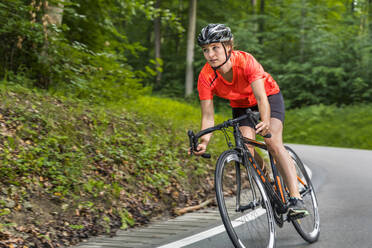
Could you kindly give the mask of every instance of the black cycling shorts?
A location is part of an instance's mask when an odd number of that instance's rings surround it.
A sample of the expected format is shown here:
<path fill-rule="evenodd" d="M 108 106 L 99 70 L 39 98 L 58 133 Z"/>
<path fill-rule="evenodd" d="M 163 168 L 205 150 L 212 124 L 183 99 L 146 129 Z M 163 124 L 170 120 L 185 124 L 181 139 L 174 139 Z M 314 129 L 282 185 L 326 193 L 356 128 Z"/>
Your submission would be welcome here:
<path fill-rule="evenodd" d="M 268 96 L 268 100 L 270 105 L 271 113 L 271 118 L 276 118 L 282 121 L 283 125 L 284 123 L 285 115 L 285 111 L 284 100 L 282 95 L 280 91 L 279 93 L 272 95 Z M 248 108 L 233 108 L 232 110 L 233 118 L 237 118 L 245 114 L 246 114 L 246 109 Z M 239 122 L 240 126 L 248 126 L 254 128 L 254 124 L 247 118 L 247 119 L 242 120 Z M 256 105 L 249 108 L 253 111 L 258 111 L 258 106 Z"/>

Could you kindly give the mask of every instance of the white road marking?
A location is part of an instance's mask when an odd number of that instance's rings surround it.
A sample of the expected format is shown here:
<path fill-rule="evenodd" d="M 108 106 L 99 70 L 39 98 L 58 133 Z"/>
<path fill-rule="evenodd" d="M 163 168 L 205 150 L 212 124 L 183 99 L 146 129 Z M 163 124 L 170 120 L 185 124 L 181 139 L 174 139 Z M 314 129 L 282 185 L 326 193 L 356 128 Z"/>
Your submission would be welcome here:
<path fill-rule="evenodd" d="M 180 248 L 189 245 L 216 235 L 226 231 L 224 225 L 221 225 L 205 231 L 185 238 L 162 246 L 156 248 Z M 245 222 L 250 221 L 260 216 L 266 212 L 264 209 L 261 208 L 238 218 L 233 221 L 232 222 L 233 227 L 235 227 L 239 226 Z M 244 219 L 244 221 L 241 220 Z"/>
<path fill-rule="evenodd" d="M 197 242 L 211 237 L 219 234 L 226 231 L 224 225 L 221 225 L 205 231 L 185 238 L 156 248 L 180 248 Z M 264 209 L 260 208 L 246 215 L 240 217 L 236 219 L 232 222 L 233 227 L 236 227 L 242 224 L 244 222 L 240 221 L 240 220 L 244 218 L 245 221 L 250 221 L 260 216 L 265 213 Z M 304 164 L 306 170 L 310 178 L 312 178 L 312 172 L 309 168 L 309 167 Z"/>

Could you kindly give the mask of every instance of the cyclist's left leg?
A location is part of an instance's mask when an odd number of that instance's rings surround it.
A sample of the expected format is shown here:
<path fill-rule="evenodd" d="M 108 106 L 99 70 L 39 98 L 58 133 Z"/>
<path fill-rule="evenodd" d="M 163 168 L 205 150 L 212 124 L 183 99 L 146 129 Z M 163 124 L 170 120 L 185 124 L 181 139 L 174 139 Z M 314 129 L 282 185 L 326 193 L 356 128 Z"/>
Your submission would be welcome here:
<path fill-rule="evenodd" d="M 271 118 L 270 125 L 271 138 L 265 138 L 265 142 L 266 142 L 270 151 L 276 162 L 277 167 L 284 180 L 285 183 L 288 188 L 290 196 L 289 203 L 290 203 L 288 213 L 291 218 L 301 218 L 307 216 L 309 213 L 303 201 L 302 201 L 298 186 L 297 175 L 296 169 L 292 160 L 288 152 L 285 148 L 283 144 L 282 137 L 283 124 L 279 119 L 275 118 Z"/>
<path fill-rule="evenodd" d="M 268 176 L 270 170 L 269 169 L 269 168 L 262 157 L 260 155 L 255 149 L 254 146 L 246 144 L 248 145 L 246 145 L 250 152 L 254 157 L 254 158 L 258 165 L 266 176 Z M 256 135 L 255 131 L 252 127 L 248 126 L 240 126 L 240 130 L 243 136 L 247 138 L 254 139 L 255 139 Z"/>
<path fill-rule="evenodd" d="M 294 164 L 283 144 L 282 135 L 283 127 L 283 123 L 279 119 L 275 118 L 271 118 L 270 125 L 270 130 L 272 137 L 270 138 L 265 138 L 265 141 L 268 146 L 270 152 L 274 158 L 277 163 L 278 169 L 283 178 L 285 183 L 290 191 L 290 197 L 301 198 L 298 187 L 296 171 Z"/>

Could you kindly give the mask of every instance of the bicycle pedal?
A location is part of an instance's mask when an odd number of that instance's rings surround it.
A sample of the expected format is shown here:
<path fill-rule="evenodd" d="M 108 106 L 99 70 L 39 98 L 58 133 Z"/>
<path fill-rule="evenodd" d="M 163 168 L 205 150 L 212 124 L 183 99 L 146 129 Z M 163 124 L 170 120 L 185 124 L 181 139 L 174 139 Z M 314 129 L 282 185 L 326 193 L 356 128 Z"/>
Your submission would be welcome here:
<path fill-rule="evenodd" d="M 301 213 L 294 215 L 293 216 L 288 213 L 287 217 L 288 221 L 296 220 L 304 218 L 306 216 L 305 213 Z"/>

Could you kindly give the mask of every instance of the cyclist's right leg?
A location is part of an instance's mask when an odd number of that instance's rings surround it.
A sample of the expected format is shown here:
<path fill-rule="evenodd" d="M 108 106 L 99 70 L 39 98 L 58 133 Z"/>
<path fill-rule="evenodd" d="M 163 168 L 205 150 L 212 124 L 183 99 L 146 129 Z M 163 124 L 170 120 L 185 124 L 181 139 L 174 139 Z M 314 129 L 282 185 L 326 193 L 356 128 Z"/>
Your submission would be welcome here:
<path fill-rule="evenodd" d="M 248 145 L 246 145 L 249 150 L 251 154 L 253 154 L 255 160 L 258 165 L 266 176 L 268 176 L 270 170 L 268 165 L 267 164 L 257 151 L 255 150 L 254 146 L 246 144 Z M 256 134 L 254 129 L 252 127 L 248 126 L 240 126 L 240 130 L 243 136 L 247 138 L 254 139 L 255 139 Z"/>
<path fill-rule="evenodd" d="M 297 183 L 296 170 L 293 162 L 289 154 L 285 148 L 282 140 L 283 124 L 279 119 L 275 118 L 271 118 L 271 130 L 272 138 L 265 138 L 265 142 L 268 146 L 270 153 L 274 158 L 276 162 L 277 167 L 286 184 L 289 189 L 290 197 L 301 198 L 298 187 Z"/>
<path fill-rule="evenodd" d="M 244 119 L 240 121 L 239 120 L 240 130 L 243 136 L 250 139 L 254 139 L 256 138 L 255 125 L 256 124 L 252 123 L 250 119 Z M 247 147 L 252 155 L 253 155 L 256 162 L 261 169 L 264 173 L 266 176 L 270 170 L 270 168 L 265 162 L 261 156 L 256 152 L 254 147 L 250 145 L 247 145 Z M 244 114 L 246 114 L 246 109 L 248 108 L 233 108 L 232 111 L 233 118 L 235 118 L 239 117 Z M 251 108 L 251 110 L 256 111 L 258 111 L 258 106 Z"/>

